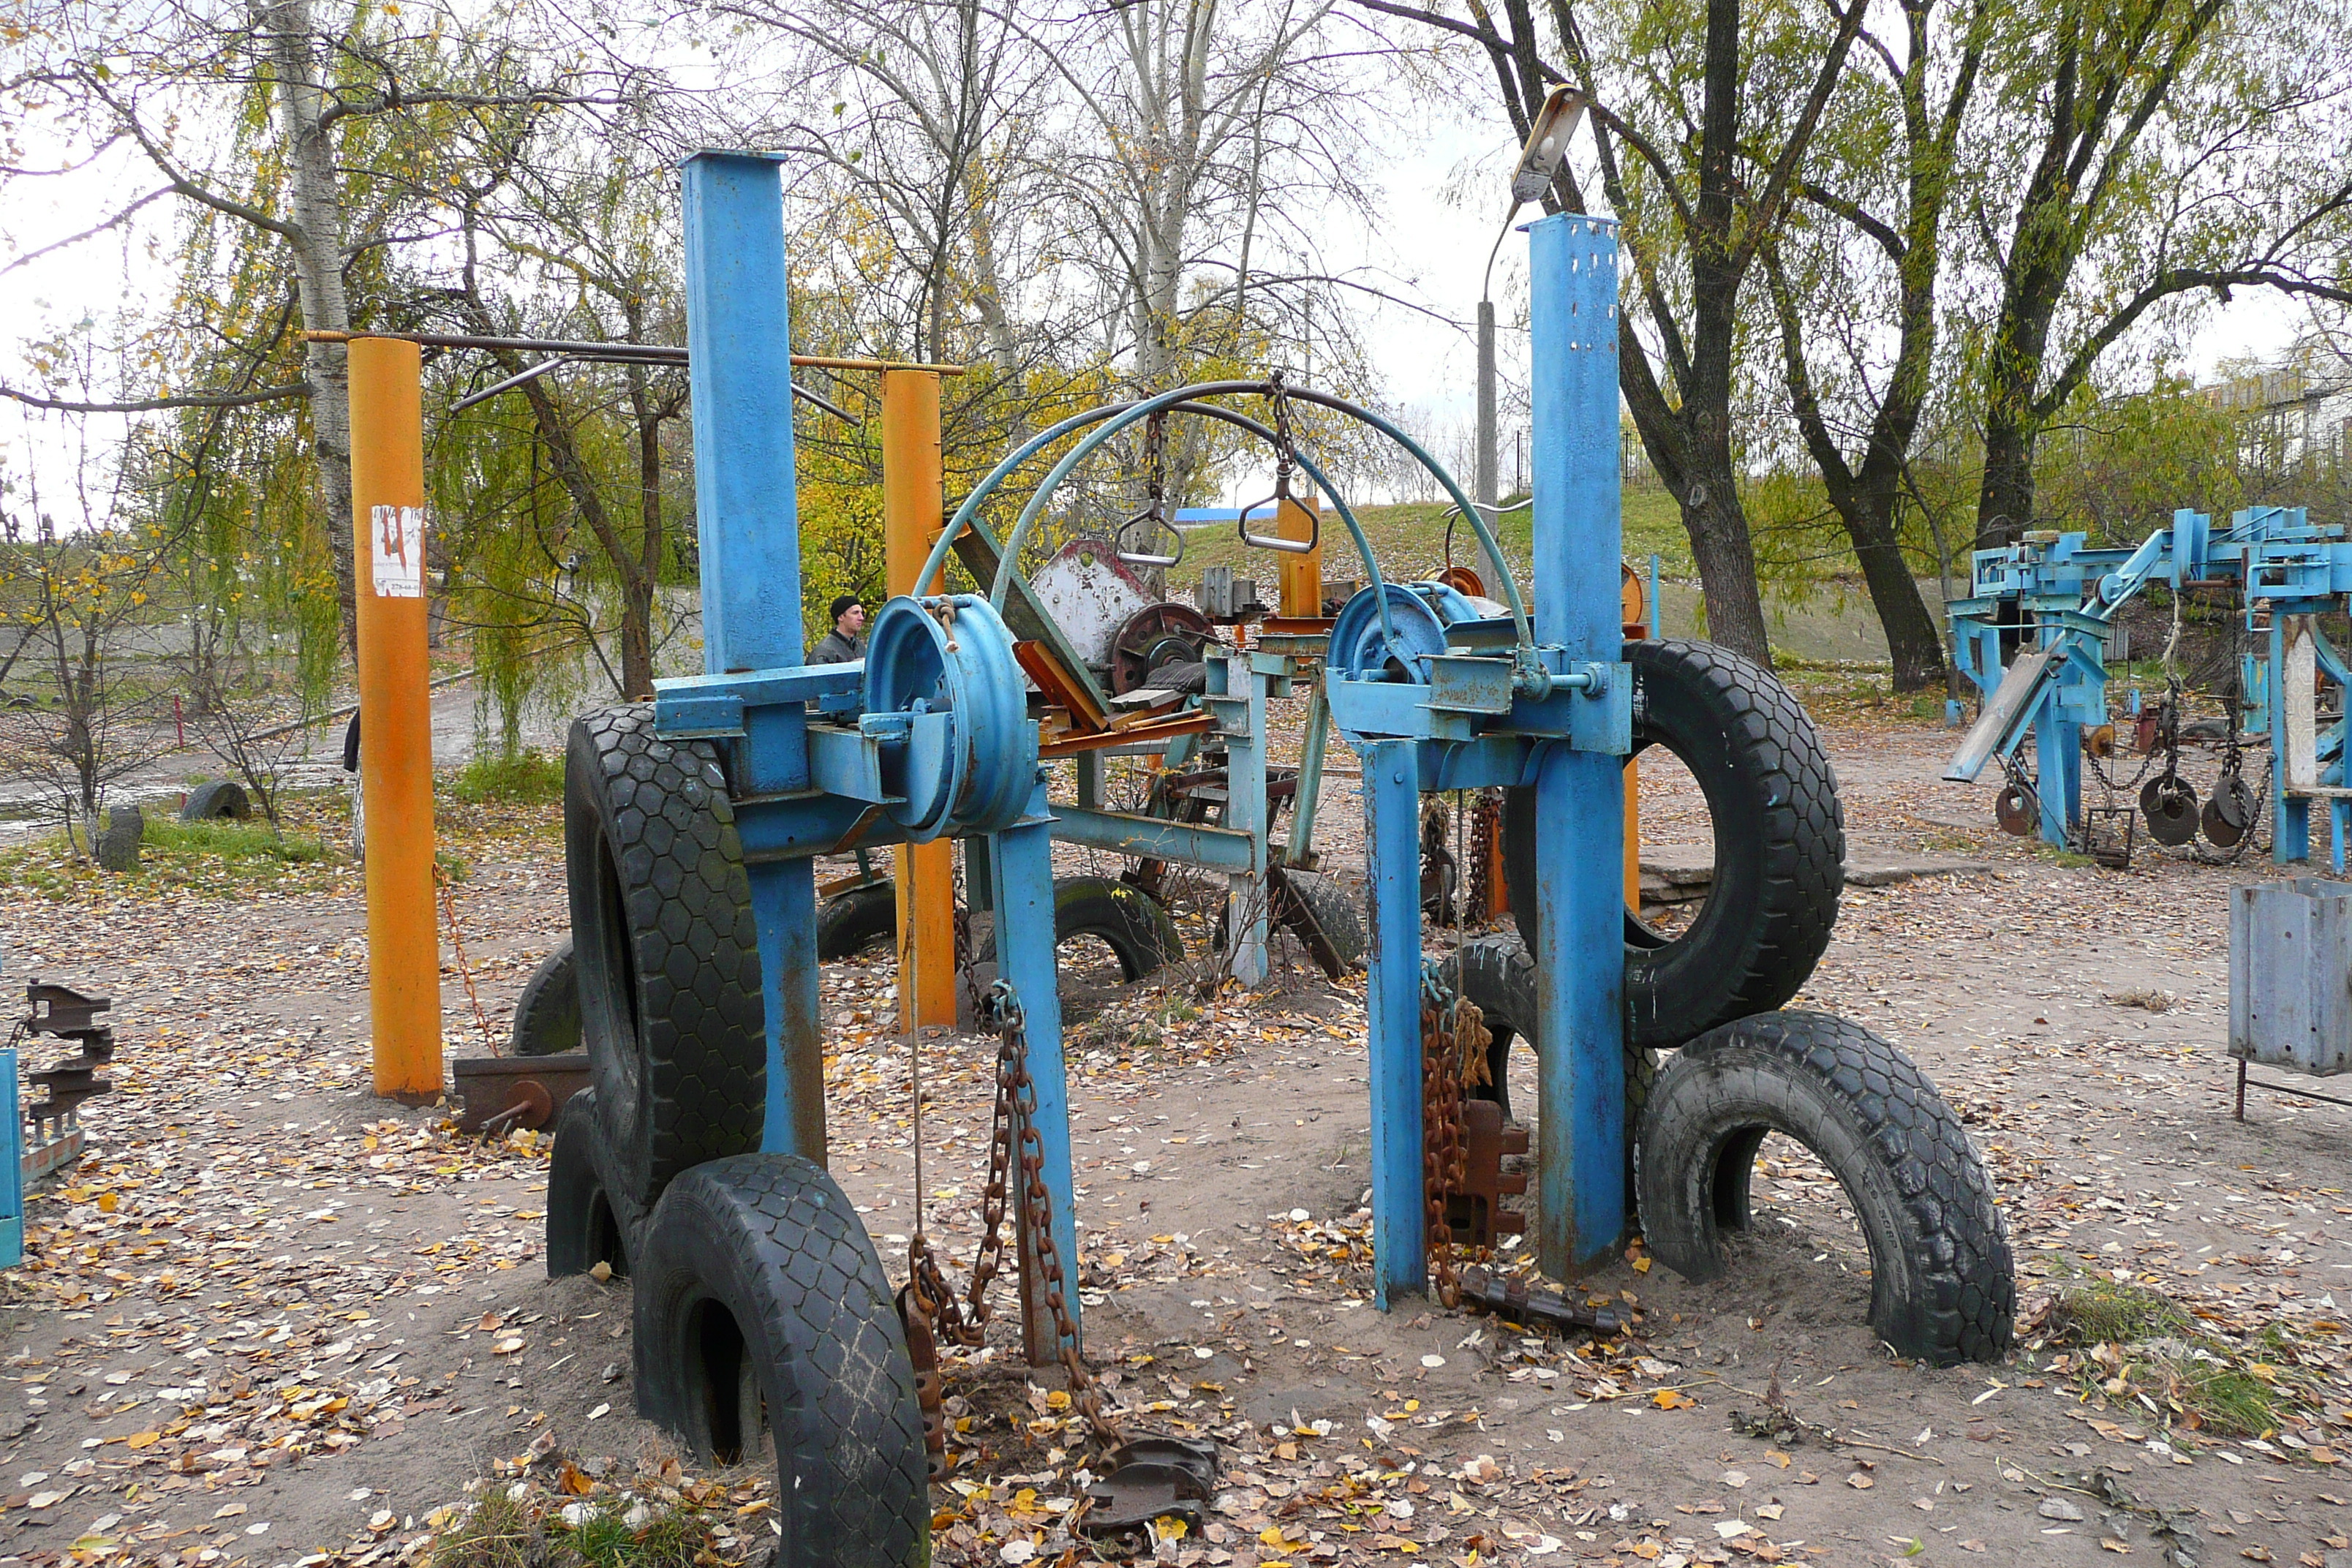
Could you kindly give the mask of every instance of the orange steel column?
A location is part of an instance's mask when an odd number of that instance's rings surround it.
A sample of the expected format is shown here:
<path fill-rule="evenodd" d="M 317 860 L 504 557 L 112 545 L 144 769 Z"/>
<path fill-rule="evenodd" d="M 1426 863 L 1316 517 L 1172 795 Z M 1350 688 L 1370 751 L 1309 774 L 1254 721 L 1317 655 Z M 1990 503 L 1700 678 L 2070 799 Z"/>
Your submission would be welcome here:
<path fill-rule="evenodd" d="M 932 371 L 890 370 L 882 373 L 881 429 L 887 583 L 891 595 L 939 591 L 938 581 L 919 591 L 914 580 L 944 523 L 944 492 L 940 408 L 941 377 Z M 941 838 L 926 844 L 898 846 L 896 850 L 900 1027 L 955 1025 L 956 1009 L 954 955 L 952 841 Z"/>
<path fill-rule="evenodd" d="M 1278 611 L 1285 617 L 1317 617 L 1322 614 L 1321 542 L 1315 531 L 1319 498 L 1310 492 L 1305 499 L 1292 501 L 1282 509 L 1274 531 L 1278 538 L 1299 540 L 1318 537 L 1316 548 L 1305 552 L 1278 554 Z"/>
<path fill-rule="evenodd" d="M 1639 811 L 1640 788 L 1638 759 L 1628 759 L 1623 770 L 1625 830 L 1623 837 L 1623 874 L 1624 894 L 1628 909 L 1638 916 L 1641 907 Z"/>
<path fill-rule="evenodd" d="M 368 820 L 364 842 L 374 1091 L 410 1103 L 433 1102 L 443 1089 L 439 959 L 433 878 L 435 850 L 426 605 L 424 578 L 425 510 L 419 347 L 385 339 L 354 338 L 349 345 L 357 650 L 362 794 Z"/>

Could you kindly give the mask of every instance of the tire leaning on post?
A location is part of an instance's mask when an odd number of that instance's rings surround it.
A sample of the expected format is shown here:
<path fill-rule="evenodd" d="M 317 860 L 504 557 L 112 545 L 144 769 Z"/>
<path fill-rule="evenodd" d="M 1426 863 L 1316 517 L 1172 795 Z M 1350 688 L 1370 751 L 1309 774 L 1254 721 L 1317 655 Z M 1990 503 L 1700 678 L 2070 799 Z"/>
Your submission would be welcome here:
<path fill-rule="evenodd" d="M 1715 872 L 1706 902 L 1685 932 L 1664 939 L 1629 910 L 1625 921 L 1625 1002 L 1630 1041 L 1640 1046 L 1669 1049 L 1725 1023 L 1780 1006 L 1802 987 L 1828 944 L 1843 887 L 1843 826 L 1830 759 L 1802 706 L 1769 670 L 1715 644 L 1671 639 L 1624 644 L 1641 694 L 1633 753 L 1660 745 L 1686 766 L 1703 793 L 1714 830 Z M 1515 869 L 1536 864 L 1534 788 L 1507 790 L 1503 841 L 1507 863 Z M 1538 912 L 1532 875 L 1514 875 L 1507 883 L 1515 923 L 1531 942 Z"/>
<path fill-rule="evenodd" d="M 697 1164 L 758 1149 L 763 1133 L 766 1051 L 761 982 L 747 870 L 716 753 L 703 742 L 666 742 L 656 735 L 650 703 L 609 708 L 574 721 L 568 740 L 565 773 L 566 868 L 582 1024 L 610 1180 L 621 1197 L 650 1209 L 671 1180 Z"/>

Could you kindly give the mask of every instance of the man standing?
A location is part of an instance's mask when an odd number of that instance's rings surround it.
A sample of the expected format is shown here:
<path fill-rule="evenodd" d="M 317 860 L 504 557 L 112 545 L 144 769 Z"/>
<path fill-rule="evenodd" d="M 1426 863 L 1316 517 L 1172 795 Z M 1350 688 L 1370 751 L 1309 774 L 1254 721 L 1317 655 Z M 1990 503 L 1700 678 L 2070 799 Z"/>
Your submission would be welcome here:
<path fill-rule="evenodd" d="M 863 631 L 866 616 L 858 599 L 853 595 L 842 595 L 833 601 L 831 607 L 834 628 L 816 647 L 809 658 L 812 664 L 854 662 L 863 659 L 865 649 Z"/>

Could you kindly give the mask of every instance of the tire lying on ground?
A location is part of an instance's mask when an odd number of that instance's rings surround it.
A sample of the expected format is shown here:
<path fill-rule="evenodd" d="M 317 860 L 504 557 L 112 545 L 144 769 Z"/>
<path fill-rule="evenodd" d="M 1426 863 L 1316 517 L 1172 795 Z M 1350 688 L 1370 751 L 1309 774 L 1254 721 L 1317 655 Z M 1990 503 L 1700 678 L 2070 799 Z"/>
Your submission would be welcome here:
<path fill-rule="evenodd" d="M 1723 1237 L 1750 1226 L 1750 1184 L 1758 1149 L 1768 1133 L 1780 1132 L 1811 1148 L 1839 1179 L 1868 1242 L 1872 1272 L 1871 1324 L 1898 1354 L 1939 1364 L 1996 1360 L 2011 1345 L 2015 1306 L 2014 1263 L 1990 1177 L 1959 1121 L 1931 1082 L 1904 1053 L 1854 1024 L 1822 1014 L 1780 1011 L 1720 1026 L 1688 1043 L 1657 1078 L 1639 1125 L 1635 1154 L 1639 1209 L 1651 1252 L 1696 1282 L 1716 1279 L 1727 1268 Z"/>
<path fill-rule="evenodd" d="M 510 1034 L 510 1053 L 519 1056 L 546 1056 L 580 1050 L 582 1043 L 582 1025 L 574 949 L 569 934 L 537 966 L 526 983 L 516 1005 Z"/>
<path fill-rule="evenodd" d="M 1634 754 L 1660 745 L 1683 762 L 1701 787 L 1713 825 L 1715 874 L 1704 907 L 1681 936 L 1666 939 L 1627 913 L 1625 995 L 1630 1036 L 1640 1045 L 1667 1049 L 1732 1020 L 1780 1006 L 1804 984 L 1827 945 L 1843 886 L 1843 829 L 1831 763 L 1815 730 L 1795 698 L 1768 670 L 1714 644 L 1662 639 L 1623 645 L 1643 697 L 1633 737 Z M 1535 855 L 1535 789 L 1528 785 L 1507 791 L 1504 833 L 1511 910 L 1522 934 L 1531 939 L 1538 915 L 1532 868 Z"/>
<path fill-rule="evenodd" d="M 644 1211 L 615 1194 L 604 1177 L 604 1145 L 596 1118 L 593 1087 L 572 1095 L 559 1115 L 551 1145 L 546 1204 L 546 1265 L 550 1279 L 586 1274 L 602 1261 L 616 1278 L 630 1273 L 630 1259 L 643 1241 Z"/>
<path fill-rule="evenodd" d="M 575 720 L 568 740 L 565 773 L 566 871 L 583 1034 L 614 1193 L 649 1209 L 670 1180 L 698 1163 L 757 1149 L 763 1131 L 766 1055 L 761 973 L 745 865 L 722 775 L 708 743 L 658 739 L 650 703 L 614 707 Z"/>
<path fill-rule="evenodd" d="M 818 912 L 817 952 L 821 962 L 832 963 L 851 957 L 875 942 L 896 938 L 897 898 L 894 879 L 884 878 L 854 887 L 821 902 Z"/>
<path fill-rule="evenodd" d="M 1130 883 L 1102 877 L 1073 876 L 1055 879 L 1055 923 L 1056 946 L 1084 935 L 1097 938 L 1109 946 L 1118 960 L 1124 981 L 1131 983 L 1184 957 L 1181 937 L 1167 910 L 1154 898 Z M 975 911 L 971 918 L 971 957 L 975 963 L 994 962 L 993 911 Z"/>
<path fill-rule="evenodd" d="M 193 821 L 223 818 L 247 820 L 251 814 L 251 802 L 247 791 L 235 781 L 219 780 L 203 784 L 188 793 L 180 813 L 181 819 Z"/>
<path fill-rule="evenodd" d="M 672 1182 L 652 1218 L 634 1280 L 634 1354 L 639 1414 L 671 1429 L 698 1459 L 728 1465 L 761 1454 L 763 1420 L 778 1473 L 778 1563 L 807 1568 L 918 1564 L 929 1559 L 929 1503 L 922 1423 L 913 1373 L 889 1286 L 868 1237 L 839 1187 L 813 1162 L 785 1154 L 745 1154 L 700 1165 Z"/>

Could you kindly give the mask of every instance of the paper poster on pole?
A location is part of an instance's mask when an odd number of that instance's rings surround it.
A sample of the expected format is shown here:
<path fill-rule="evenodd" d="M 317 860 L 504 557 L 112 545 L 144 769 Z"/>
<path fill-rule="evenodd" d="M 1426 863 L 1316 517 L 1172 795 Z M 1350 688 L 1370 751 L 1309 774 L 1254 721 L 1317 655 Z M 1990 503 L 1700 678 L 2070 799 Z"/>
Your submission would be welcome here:
<path fill-rule="evenodd" d="M 373 594 L 380 597 L 419 598 L 423 593 L 425 516 L 421 507 L 373 506 L 371 530 Z"/>

